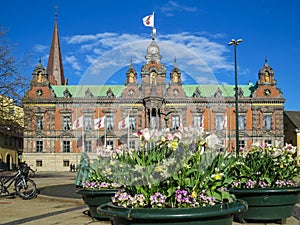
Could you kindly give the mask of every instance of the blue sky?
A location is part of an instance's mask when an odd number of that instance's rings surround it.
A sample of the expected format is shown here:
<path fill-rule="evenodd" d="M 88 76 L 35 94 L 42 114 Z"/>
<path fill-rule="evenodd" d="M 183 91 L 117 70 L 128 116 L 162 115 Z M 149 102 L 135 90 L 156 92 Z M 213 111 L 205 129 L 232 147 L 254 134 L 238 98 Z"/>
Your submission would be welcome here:
<path fill-rule="evenodd" d="M 8 31 L 7 38 L 10 42 L 16 44 L 13 54 L 17 58 L 30 56 L 28 66 L 22 72 L 30 77 L 34 67 L 38 64 L 38 59 L 42 58 L 42 64 L 46 66 L 53 29 L 55 11 L 54 6 L 58 5 L 58 23 L 65 74 L 71 84 L 106 82 L 109 76 L 109 82 L 123 84 L 126 76 L 121 75 L 128 67 L 131 57 L 138 74 L 140 70 L 140 66 L 145 60 L 146 49 L 151 41 L 151 28 L 143 26 L 142 17 L 155 12 L 155 25 L 157 32 L 156 42 L 161 47 L 162 63 L 166 64 L 167 69 L 171 68 L 176 57 L 178 66 L 183 72 L 184 82 L 194 81 L 200 83 L 234 84 L 233 47 L 227 46 L 231 38 L 244 40 L 237 48 L 238 78 L 239 84 L 255 83 L 258 78 L 258 71 L 264 64 L 266 58 L 275 72 L 275 77 L 278 86 L 287 100 L 285 104 L 285 110 L 300 110 L 298 89 L 300 82 L 299 70 L 300 56 L 300 1 L 296 0 L 283 1 L 277 0 L 228 1 L 214 0 L 150 0 L 146 1 L 136 0 L 112 0 L 108 1 L 96 0 L 42 0 L 12 0 L 6 1 L 2 0 L 1 5 L 0 25 Z M 118 71 L 117 75 L 111 76 Z"/>

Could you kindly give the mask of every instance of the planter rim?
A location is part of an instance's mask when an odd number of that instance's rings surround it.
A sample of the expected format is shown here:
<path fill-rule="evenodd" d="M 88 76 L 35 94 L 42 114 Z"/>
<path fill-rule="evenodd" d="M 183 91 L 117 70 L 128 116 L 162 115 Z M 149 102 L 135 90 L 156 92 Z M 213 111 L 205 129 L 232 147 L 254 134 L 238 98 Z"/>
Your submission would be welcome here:
<path fill-rule="evenodd" d="M 248 205 L 245 201 L 240 200 L 230 203 L 219 204 L 214 206 L 199 207 L 191 208 L 126 208 L 113 205 L 112 202 L 107 203 L 102 205 L 97 208 L 98 212 L 105 215 L 111 216 L 115 216 L 132 220 L 135 219 L 150 219 L 155 220 L 166 219 L 202 218 L 206 218 L 218 216 L 231 215 L 247 210 Z M 110 210 L 107 208 L 112 208 L 116 210 Z"/>
<path fill-rule="evenodd" d="M 267 188 L 236 188 L 230 189 L 230 192 L 235 193 L 287 193 L 296 192 L 300 192 L 300 186 L 296 187 L 287 187 L 279 188 L 281 187 Z"/>
<path fill-rule="evenodd" d="M 96 190 L 80 189 L 81 190 L 77 190 L 76 193 L 79 194 L 91 194 L 104 193 L 109 194 L 113 194 L 119 189 L 106 189 Z"/>

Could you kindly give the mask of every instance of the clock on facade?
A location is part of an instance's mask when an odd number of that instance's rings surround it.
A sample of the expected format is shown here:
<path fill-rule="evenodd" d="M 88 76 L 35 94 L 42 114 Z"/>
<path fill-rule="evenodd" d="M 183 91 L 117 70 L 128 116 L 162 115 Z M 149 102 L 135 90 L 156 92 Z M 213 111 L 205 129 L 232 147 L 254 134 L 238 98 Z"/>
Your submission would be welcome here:
<path fill-rule="evenodd" d="M 272 92 L 268 89 L 265 89 L 264 92 L 265 96 L 269 96 L 271 93 Z"/>
<path fill-rule="evenodd" d="M 42 96 L 43 95 L 43 91 L 40 89 L 39 88 L 36 92 L 37 96 Z"/>
<path fill-rule="evenodd" d="M 152 54 L 156 54 L 158 51 L 157 47 L 153 46 L 151 46 L 150 48 L 149 46 L 149 51 L 148 52 Z"/>
<path fill-rule="evenodd" d="M 180 95 L 179 94 L 179 91 L 176 89 L 173 90 L 173 95 L 176 96 Z"/>
<path fill-rule="evenodd" d="M 133 96 L 135 93 L 136 92 L 132 89 L 131 88 L 128 92 L 128 96 Z"/>

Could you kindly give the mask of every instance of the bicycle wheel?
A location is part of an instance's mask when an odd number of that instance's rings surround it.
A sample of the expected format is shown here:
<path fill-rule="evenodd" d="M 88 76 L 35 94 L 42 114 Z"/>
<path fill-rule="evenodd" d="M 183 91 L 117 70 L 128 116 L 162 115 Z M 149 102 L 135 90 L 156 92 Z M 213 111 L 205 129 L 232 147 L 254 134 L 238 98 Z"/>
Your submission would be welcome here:
<path fill-rule="evenodd" d="M 36 170 L 34 170 L 30 169 L 29 171 L 29 175 L 28 176 L 33 178 L 34 177 L 36 176 Z"/>
<path fill-rule="evenodd" d="M 0 179 L 0 194 L 5 193 L 7 193 L 7 189 L 6 189 L 2 176 Z"/>
<path fill-rule="evenodd" d="M 15 185 L 15 189 L 17 194 L 22 198 L 26 200 L 29 199 L 35 198 L 37 195 L 36 185 L 34 181 L 30 179 L 26 178 L 21 178 L 17 180 L 16 179 Z"/>

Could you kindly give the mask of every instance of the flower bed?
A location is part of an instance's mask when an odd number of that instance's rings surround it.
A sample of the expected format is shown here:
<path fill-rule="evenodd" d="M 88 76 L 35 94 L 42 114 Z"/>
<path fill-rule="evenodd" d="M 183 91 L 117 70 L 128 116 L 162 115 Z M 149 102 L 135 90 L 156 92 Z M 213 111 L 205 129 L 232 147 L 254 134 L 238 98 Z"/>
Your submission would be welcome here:
<path fill-rule="evenodd" d="M 151 132 L 147 129 L 139 132 L 141 143 L 140 149 L 134 151 L 127 149 L 121 152 L 115 160 L 110 162 L 115 166 L 111 167 L 111 171 L 114 175 L 114 180 L 124 186 L 123 190 L 118 191 L 113 199 L 115 205 L 132 208 L 175 208 L 198 207 L 209 206 L 234 200 L 234 196 L 226 189 L 232 180 L 228 173 L 235 159 L 232 155 L 203 147 L 206 143 L 202 138 L 199 130 L 191 128 L 185 132 L 179 130 L 172 133 L 168 130 Z"/>
<path fill-rule="evenodd" d="M 239 156 L 236 161 L 231 172 L 231 176 L 235 178 L 235 180 L 232 185 L 233 188 L 263 188 L 286 187 L 294 187 L 298 185 L 296 181 L 297 176 L 299 176 L 300 168 L 297 164 L 297 148 L 291 145 L 287 145 L 281 148 L 269 145 L 261 145 L 258 143 L 254 144 L 252 149 L 243 151 L 241 151 Z"/>
<path fill-rule="evenodd" d="M 242 151 L 234 164 L 230 173 L 234 180 L 231 186 L 232 187 L 231 192 L 238 198 L 248 202 L 248 210 L 242 213 L 238 219 L 243 223 L 254 220 L 268 222 L 273 221 L 283 224 L 287 218 L 291 216 L 295 204 L 299 201 L 300 187 L 297 187 L 297 183 L 296 179 L 299 175 L 299 168 L 297 164 L 297 153 L 296 148 L 290 145 L 287 145 L 282 148 L 269 145 L 265 145 L 255 144 L 252 149 L 246 151 Z"/>

